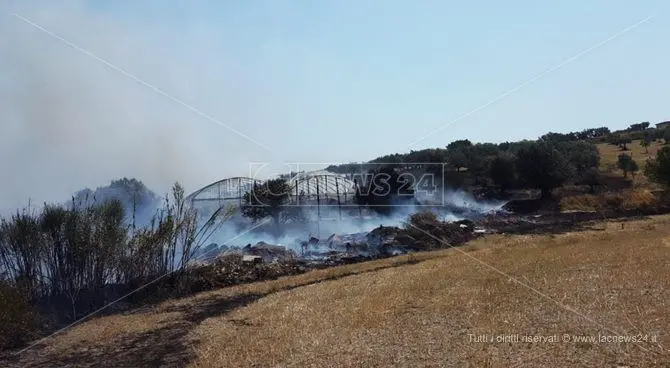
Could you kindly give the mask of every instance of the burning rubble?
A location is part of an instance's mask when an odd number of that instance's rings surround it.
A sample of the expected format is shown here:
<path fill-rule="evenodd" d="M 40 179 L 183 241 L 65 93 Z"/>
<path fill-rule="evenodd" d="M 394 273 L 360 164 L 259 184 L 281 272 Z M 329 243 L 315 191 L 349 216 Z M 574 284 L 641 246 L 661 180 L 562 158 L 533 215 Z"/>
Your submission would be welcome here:
<path fill-rule="evenodd" d="M 451 206 L 437 204 L 433 207 L 421 206 L 424 211 L 409 215 L 418 208 L 404 208 L 392 217 L 375 217 L 363 216 L 353 219 L 326 221 L 319 218 L 296 227 L 289 226 L 285 230 L 288 235 L 277 238 L 262 231 L 235 236 L 241 242 L 240 246 L 231 244 L 219 245 L 214 243 L 200 250 L 195 257 L 201 261 L 191 263 L 201 269 L 207 282 L 221 286 L 268 279 L 304 272 L 308 270 L 394 256 L 408 253 L 461 245 L 490 231 L 477 225 L 487 217 L 497 217 L 493 213 L 501 210 L 501 204 L 478 204 L 471 198 L 463 195 L 450 199 Z M 230 238 L 241 231 L 231 225 L 220 238 Z M 465 206 L 472 201 L 472 206 Z"/>
<path fill-rule="evenodd" d="M 202 290 L 248 282 L 266 280 L 303 273 L 310 270 L 421 251 L 458 246 L 485 234 L 492 233 L 542 233 L 558 231 L 571 231 L 580 224 L 588 225 L 589 221 L 600 219 L 601 213 L 536 213 L 520 214 L 503 209 L 486 211 L 471 219 L 448 221 L 438 217 L 435 212 L 421 212 L 411 215 L 403 227 L 379 225 L 371 230 L 341 234 L 335 233 L 322 237 L 307 233 L 304 238 L 289 240 L 285 238 L 275 244 L 262 241 L 240 247 L 211 244 L 200 251 L 209 261 L 192 262 L 192 270 L 197 277 L 196 287 Z"/>
<path fill-rule="evenodd" d="M 242 283 L 273 279 L 278 277 L 299 274 L 310 270 L 394 256 L 408 253 L 461 245 L 490 231 L 477 225 L 487 223 L 479 216 L 473 220 L 446 221 L 445 218 L 440 218 L 433 212 L 426 211 L 412 214 L 403 226 L 387 226 L 383 224 L 376 226 L 368 220 L 357 226 L 346 227 L 354 231 L 346 233 L 331 232 L 327 237 L 308 233 L 304 237 L 296 238 L 284 237 L 275 241 L 275 245 L 265 241 L 250 242 L 243 246 L 210 244 L 199 251 L 198 261 L 191 263 L 193 272 L 198 275 L 203 290 Z M 371 225 L 375 227 L 369 231 L 355 231 Z M 330 228 L 322 223 L 321 232 L 326 228 L 333 230 L 341 227 L 337 226 Z M 498 217 L 489 213 L 486 217 Z M 260 240 L 253 236 L 249 240 Z"/>
<path fill-rule="evenodd" d="M 333 260 L 340 259 L 344 261 L 353 258 L 372 258 L 374 254 L 374 249 L 369 245 L 367 233 L 356 233 L 352 234 L 346 234 L 342 235 L 334 234 L 323 240 L 313 236 L 310 236 L 309 240 L 300 242 L 301 254 L 302 258 L 316 261 L 321 260 Z"/>
<path fill-rule="evenodd" d="M 242 249 L 242 253 L 248 256 L 257 257 L 264 262 L 287 261 L 295 260 L 297 256 L 294 251 L 285 247 L 271 244 L 262 241 L 252 246 L 250 243 Z"/>
<path fill-rule="evenodd" d="M 440 242 L 452 245 L 458 245 L 485 233 L 487 231 L 477 227 L 473 221 L 463 220 L 452 222 L 439 221 L 433 213 L 419 213 L 410 217 L 410 225 L 405 228 L 381 225 L 368 232 L 361 232 L 346 234 L 332 234 L 327 237 L 319 237 L 311 234 L 305 239 L 295 239 L 294 243 L 287 246 L 279 244 L 272 244 L 262 241 L 242 247 L 233 247 L 210 245 L 201 251 L 205 258 L 212 260 L 228 254 L 239 254 L 243 256 L 243 261 L 250 263 L 295 262 L 333 264 L 349 263 L 371 259 L 394 256 L 414 251 L 428 250 L 444 246 Z"/>

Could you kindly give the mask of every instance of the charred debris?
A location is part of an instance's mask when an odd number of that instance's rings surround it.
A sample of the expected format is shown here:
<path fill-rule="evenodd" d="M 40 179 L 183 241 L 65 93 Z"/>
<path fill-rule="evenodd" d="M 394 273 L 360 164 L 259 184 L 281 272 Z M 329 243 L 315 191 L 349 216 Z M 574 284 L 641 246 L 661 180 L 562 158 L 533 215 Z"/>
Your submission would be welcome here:
<path fill-rule="evenodd" d="M 412 252 L 461 245 L 488 232 L 469 220 L 451 222 L 439 221 L 433 216 L 422 217 L 424 214 L 415 214 L 405 228 L 381 225 L 371 231 L 347 234 L 332 234 L 326 237 L 320 237 L 310 234 L 302 239 L 297 239 L 290 245 L 271 244 L 263 241 L 241 247 L 211 244 L 203 249 L 197 258 L 207 260 L 194 262 L 191 266 L 206 266 L 234 262 L 252 266 L 286 264 L 294 264 L 300 269 L 320 268 L 395 256 Z"/>
<path fill-rule="evenodd" d="M 477 227 L 474 222 L 467 220 L 452 222 L 437 221 L 434 217 L 422 218 L 417 213 L 411 220 L 415 227 L 409 225 L 405 228 L 390 226 L 379 226 L 371 231 L 349 234 L 332 234 L 326 238 L 309 235 L 303 239 L 297 239 L 293 247 L 267 243 L 263 241 L 241 247 L 229 247 L 212 244 L 201 251 L 200 258 L 209 260 L 192 262 L 189 268 L 196 277 L 197 282 L 192 285 L 194 292 L 244 283 L 275 279 L 279 277 L 299 274 L 311 270 L 390 257 L 417 251 L 457 246 L 486 233 L 484 229 Z"/>

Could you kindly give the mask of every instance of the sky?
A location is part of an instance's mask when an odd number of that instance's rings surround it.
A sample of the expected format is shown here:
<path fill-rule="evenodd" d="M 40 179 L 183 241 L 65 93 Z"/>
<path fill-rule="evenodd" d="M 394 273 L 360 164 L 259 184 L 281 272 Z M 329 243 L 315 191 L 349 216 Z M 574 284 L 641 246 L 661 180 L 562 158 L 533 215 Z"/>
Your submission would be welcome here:
<path fill-rule="evenodd" d="M 667 87 L 670 83 L 668 1 L 564 0 L 559 2 L 474 0 L 468 1 L 259 0 L 255 1 L 23 1 L 3 1 L 0 7 L 0 170 L 3 174 L 0 209 L 66 199 L 79 188 L 103 186 L 120 177 L 137 177 L 161 195 L 177 180 L 190 192 L 224 177 L 257 175 L 261 177 L 292 169 L 317 169 L 329 163 L 365 161 L 390 153 L 446 146 L 451 141 L 497 142 L 536 138 L 549 131 L 564 132 L 602 126 L 618 129 L 637 122 L 670 120 Z"/>

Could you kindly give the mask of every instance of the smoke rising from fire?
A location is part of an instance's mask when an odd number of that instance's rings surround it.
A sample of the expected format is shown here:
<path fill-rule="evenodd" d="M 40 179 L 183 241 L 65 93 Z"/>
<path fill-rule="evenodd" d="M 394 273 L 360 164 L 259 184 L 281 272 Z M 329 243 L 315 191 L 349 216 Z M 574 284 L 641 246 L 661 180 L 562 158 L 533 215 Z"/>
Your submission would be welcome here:
<path fill-rule="evenodd" d="M 174 181 L 180 181 L 188 192 L 225 177 L 250 175 L 250 162 L 277 162 L 277 155 L 196 114 L 68 44 L 73 44 L 235 128 L 267 145 L 278 129 L 288 129 L 271 123 L 276 113 L 272 108 L 290 109 L 296 105 L 280 100 L 281 94 L 255 76 L 243 62 L 228 55 L 225 43 L 206 27 L 191 19 L 177 28 L 149 13 L 129 17 L 102 10 L 85 1 L 68 1 L 55 4 L 45 1 L 23 1 L 19 3 L 0 5 L 0 117 L 2 128 L 0 136 L 0 172 L 4 178 L 0 198 L 0 213 L 4 214 L 29 203 L 62 202 L 84 187 L 95 188 L 106 185 L 113 179 L 127 177 L 138 178 L 159 195 L 165 195 Z M 332 232 L 344 233 L 370 230 L 357 220 L 349 223 L 341 221 Z M 67 41 L 62 41 L 14 15 L 26 18 Z M 296 142 L 281 142 L 280 146 L 294 145 L 300 147 L 304 134 L 296 135 Z M 405 217 L 404 213 L 389 220 L 397 223 Z M 321 236 L 330 231 L 324 223 Z"/>
<path fill-rule="evenodd" d="M 340 210 L 337 205 L 321 205 L 318 211 L 313 207 L 306 207 L 304 213 L 307 221 L 293 224 L 283 224 L 283 234 L 278 237 L 259 228 L 253 231 L 244 231 L 254 226 L 252 221 L 237 214 L 231 219 L 221 223 L 207 240 L 203 246 L 214 243 L 220 246 L 235 247 L 242 247 L 248 244 L 254 245 L 260 242 L 284 246 L 298 253 L 301 251 L 299 243 L 307 240 L 312 236 L 320 239 L 325 247 L 326 239 L 332 235 L 340 235 L 361 233 L 365 234 L 380 226 L 391 227 L 399 226 L 404 227 L 410 215 L 422 211 L 430 211 L 436 213 L 439 219 L 445 221 L 456 221 L 466 219 L 474 219 L 483 216 L 492 211 L 500 211 L 506 201 L 478 201 L 470 194 L 460 191 L 447 190 L 443 193 L 445 206 L 415 205 L 399 205 L 394 207 L 392 212 L 386 216 L 379 216 L 368 210 L 364 210 L 363 217 L 360 217 L 356 205 L 343 209 L 344 215 L 340 218 Z"/>
<path fill-rule="evenodd" d="M 198 115 L 13 15 L 19 14 L 96 56 L 103 59 L 239 130 L 254 128 L 238 125 L 251 117 L 243 113 L 252 103 L 253 83 L 239 76 L 245 73 L 225 56 L 225 52 L 212 35 L 193 27 L 174 30 L 160 22 L 153 22 L 149 13 L 143 20 L 110 15 L 83 1 L 58 2 L 27 1 L 12 5 L 0 5 L 0 119 L 3 127 L 0 136 L 0 171 L 4 179 L 0 196 L 0 210 L 4 212 L 25 206 L 29 199 L 35 204 L 65 200 L 78 189 L 107 185 L 112 178 L 137 177 L 159 194 L 166 193 L 174 181 L 181 181 L 189 191 L 223 177 L 246 174 L 249 162 L 266 160 L 267 151 Z"/>

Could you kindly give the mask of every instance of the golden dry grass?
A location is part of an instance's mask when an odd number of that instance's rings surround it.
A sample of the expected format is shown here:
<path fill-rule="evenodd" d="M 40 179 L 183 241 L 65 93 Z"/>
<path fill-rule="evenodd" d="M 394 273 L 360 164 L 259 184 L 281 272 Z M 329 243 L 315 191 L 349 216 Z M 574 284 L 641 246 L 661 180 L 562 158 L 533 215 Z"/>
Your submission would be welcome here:
<path fill-rule="evenodd" d="M 600 143 L 596 145 L 599 151 L 601 159 L 600 162 L 600 167 L 601 171 L 615 173 L 622 176 L 622 172 L 616 168 L 618 157 L 621 153 L 631 154 L 633 159 L 637 162 L 640 167 L 640 172 L 638 176 L 640 180 L 644 179 L 642 169 L 647 159 L 655 157 L 658 150 L 664 146 L 661 142 L 653 141 L 648 149 L 648 153 L 646 152 L 644 147 L 640 146 L 640 140 L 635 140 L 626 146 L 630 149 L 627 151 L 621 151 L 619 147 L 605 143 Z"/>
<path fill-rule="evenodd" d="M 226 288 L 168 302 L 145 311 L 96 319 L 71 329 L 11 361 L 18 366 L 131 366 L 255 367 L 465 366 L 669 366 L 667 347 L 670 342 L 670 216 L 627 222 L 623 230 L 619 222 L 597 223 L 594 230 L 553 236 L 493 236 L 474 241 L 469 246 L 321 270 L 268 282 Z M 473 342 L 471 335 L 518 335 L 648 335 L 647 343 Z"/>
<path fill-rule="evenodd" d="M 658 204 L 659 198 L 655 195 L 649 189 L 641 187 L 635 187 L 635 188 L 618 192 L 610 192 L 595 194 L 585 194 L 561 197 L 560 202 L 560 207 L 562 211 L 597 211 L 608 208 L 612 208 L 613 204 L 620 203 L 620 208 L 626 210 L 639 209 L 648 206 L 652 206 Z"/>

